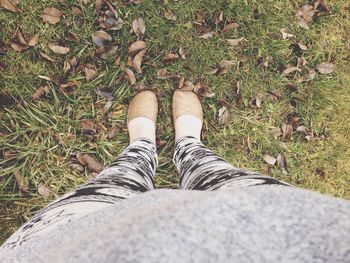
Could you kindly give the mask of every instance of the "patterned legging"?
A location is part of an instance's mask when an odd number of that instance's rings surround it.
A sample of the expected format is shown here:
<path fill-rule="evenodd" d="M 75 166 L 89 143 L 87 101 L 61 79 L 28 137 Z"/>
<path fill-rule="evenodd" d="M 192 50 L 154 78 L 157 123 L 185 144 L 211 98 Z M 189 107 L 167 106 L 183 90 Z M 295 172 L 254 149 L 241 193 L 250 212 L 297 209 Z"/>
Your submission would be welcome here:
<path fill-rule="evenodd" d="M 119 158 L 103 170 L 96 179 L 83 185 L 72 192 L 65 195 L 50 204 L 25 224 L 0 247 L 0 252 L 19 246 L 24 242 L 37 237 L 44 233 L 67 223 L 73 219 L 77 219 L 113 204 L 123 199 L 132 197 L 144 192 L 154 189 L 154 178 L 158 162 L 155 143 L 146 139 L 139 139 L 126 148 Z M 177 141 L 175 148 L 174 161 L 180 176 L 180 188 L 190 190 L 216 190 L 230 188 L 247 187 L 272 184 L 276 185 L 287 186 L 287 184 L 275 179 L 234 167 L 208 149 L 198 140 L 192 137 L 185 137 Z"/>

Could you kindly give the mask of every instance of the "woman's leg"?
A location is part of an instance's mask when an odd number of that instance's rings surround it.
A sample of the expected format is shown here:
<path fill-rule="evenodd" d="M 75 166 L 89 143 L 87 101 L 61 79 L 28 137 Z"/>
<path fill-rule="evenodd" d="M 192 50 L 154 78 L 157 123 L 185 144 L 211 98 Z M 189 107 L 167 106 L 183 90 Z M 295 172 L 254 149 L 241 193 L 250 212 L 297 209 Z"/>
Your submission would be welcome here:
<path fill-rule="evenodd" d="M 180 176 L 180 188 L 194 190 L 215 190 L 229 188 L 235 188 L 251 186 L 266 185 L 276 185 L 287 186 L 288 184 L 272 178 L 257 173 L 234 167 L 223 159 L 219 157 L 201 143 L 199 139 L 188 136 L 182 138 L 177 141 L 175 146 L 174 161 Z"/>
<path fill-rule="evenodd" d="M 154 93 L 148 91 L 144 91 L 135 96 L 129 107 L 128 118 L 128 126 L 130 141 L 131 143 L 118 158 L 118 159 L 103 170 L 96 179 L 79 187 L 72 192 L 68 193 L 51 203 L 20 228 L 17 232 L 8 239 L 0 249 L 10 249 L 23 243 L 30 239 L 37 237 L 73 220 L 76 220 L 105 207 L 112 205 L 121 200 L 154 189 L 154 185 L 153 181 L 157 165 L 157 157 L 155 139 L 155 126 L 157 115 L 157 99 Z"/>
<path fill-rule="evenodd" d="M 77 219 L 113 204 L 123 199 L 132 197 L 138 194 L 154 189 L 153 179 L 157 165 L 157 159 L 156 146 L 154 142 L 148 139 L 138 139 L 128 146 L 118 159 L 103 170 L 96 179 L 81 186 L 72 192 L 68 193 L 51 203 L 20 228 L 17 232 L 8 239 L 1 249 L 10 249 L 20 245 L 30 239 L 40 236 L 41 234 Z"/>

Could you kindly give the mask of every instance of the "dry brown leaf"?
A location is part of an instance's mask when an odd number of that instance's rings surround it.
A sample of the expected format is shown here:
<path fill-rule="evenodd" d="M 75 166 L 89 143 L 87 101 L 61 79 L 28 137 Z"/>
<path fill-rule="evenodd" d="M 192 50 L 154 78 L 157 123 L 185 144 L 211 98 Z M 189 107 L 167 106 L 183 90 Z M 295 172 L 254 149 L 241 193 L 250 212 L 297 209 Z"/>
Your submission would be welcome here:
<path fill-rule="evenodd" d="M 241 38 L 233 39 L 225 39 L 225 41 L 228 45 L 233 46 L 237 46 L 244 41 L 248 41 L 244 38 L 242 36 Z"/>
<path fill-rule="evenodd" d="M 212 31 L 206 33 L 204 33 L 199 36 L 200 39 L 208 39 L 213 37 L 213 35 L 214 37 L 216 33 Z"/>
<path fill-rule="evenodd" d="M 215 21 L 215 25 L 217 25 L 217 26 L 223 22 L 224 18 L 224 14 L 222 11 L 216 16 Z"/>
<path fill-rule="evenodd" d="M 30 37 L 29 42 L 28 40 L 28 45 L 33 47 L 37 45 L 39 41 L 40 34 L 39 32 Z"/>
<path fill-rule="evenodd" d="M 171 11 L 173 10 L 167 9 L 166 9 L 164 13 L 165 18 L 168 20 L 172 21 L 176 21 L 177 19 L 173 12 Z"/>
<path fill-rule="evenodd" d="M 22 172 L 19 168 L 19 170 L 17 170 L 13 172 L 16 180 L 16 182 L 19 188 L 20 192 L 20 194 L 22 194 L 28 192 L 29 188 L 27 183 L 24 177 L 23 176 Z"/>
<path fill-rule="evenodd" d="M 51 51 L 57 54 L 65 55 L 66 54 L 70 51 L 70 48 L 57 45 L 51 44 L 48 45 L 48 46 Z"/>
<path fill-rule="evenodd" d="M 132 24 L 132 27 L 133 31 L 136 35 L 136 36 L 140 37 L 141 35 L 145 34 L 146 26 L 144 21 L 142 17 L 138 17 L 140 18 L 135 19 Z"/>
<path fill-rule="evenodd" d="M 32 95 L 32 99 L 35 100 L 36 100 L 42 97 L 42 96 L 46 96 L 46 95 L 50 94 L 50 87 L 47 85 L 43 86 L 42 86 L 37 89 Z"/>
<path fill-rule="evenodd" d="M 77 160 L 82 161 L 83 161 L 83 163 L 81 162 L 83 165 L 87 165 L 88 168 L 90 172 L 94 172 L 99 173 L 103 170 L 104 167 L 102 163 L 101 163 L 94 157 L 90 155 L 86 154 L 81 154 L 79 159 Z M 78 159 L 78 154 L 77 157 Z"/>
<path fill-rule="evenodd" d="M 80 41 L 80 37 L 76 34 L 72 32 L 68 32 L 65 36 L 65 39 L 69 41 L 75 42 L 79 42 Z"/>
<path fill-rule="evenodd" d="M 103 59 L 108 59 L 114 56 L 115 55 L 118 48 L 117 46 L 111 46 L 109 47 L 102 47 L 98 49 L 97 48 L 96 55 L 97 55 L 101 57 Z"/>
<path fill-rule="evenodd" d="M 97 86 L 95 90 L 98 95 L 110 101 L 112 101 L 114 98 L 113 94 L 113 90 L 111 88 L 104 86 Z"/>
<path fill-rule="evenodd" d="M 326 75 L 330 74 L 334 72 L 334 65 L 330 63 L 322 63 L 316 66 L 317 69 L 321 74 Z"/>
<path fill-rule="evenodd" d="M 158 79 L 162 79 L 162 80 L 171 78 L 173 76 L 169 74 L 166 69 L 162 68 L 164 69 L 160 69 L 156 72 L 158 73 L 156 74 Z"/>
<path fill-rule="evenodd" d="M 194 88 L 194 92 L 198 95 L 202 97 L 210 98 L 215 96 L 215 93 L 207 86 L 202 86 L 200 82 L 196 83 L 196 84 Z"/>
<path fill-rule="evenodd" d="M 226 106 L 222 106 L 219 110 L 218 114 L 219 120 L 219 124 L 225 125 L 229 123 L 230 121 L 230 115 L 229 111 Z"/>
<path fill-rule="evenodd" d="M 300 49 L 300 50 L 305 51 L 309 50 L 308 49 L 307 46 L 300 42 L 296 44 Z"/>
<path fill-rule="evenodd" d="M 298 22 L 299 26 L 305 29 L 309 29 L 310 28 L 309 25 L 310 24 L 315 13 L 315 11 L 314 6 L 310 5 L 305 5 L 301 7 L 300 7 L 297 12 L 296 15 Z"/>
<path fill-rule="evenodd" d="M 137 41 L 131 44 L 131 45 L 128 50 L 128 55 L 132 55 L 131 56 L 146 48 L 146 42 L 144 41 L 139 41 L 141 40 Z"/>
<path fill-rule="evenodd" d="M 301 82 L 308 82 L 312 81 L 315 77 L 316 76 L 316 72 L 313 70 L 309 70 L 309 73 L 304 76 L 303 77 L 301 80 Z"/>
<path fill-rule="evenodd" d="M 142 49 L 144 50 L 139 51 L 135 56 L 133 60 L 133 66 L 135 70 L 139 73 L 142 73 L 142 69 L 141 66 L 143 58 L 143 57 L 145 54 L 147 50 L 146 49 Z"/>
<path fill-rule="evenodd" d="M 282 28 L 280 31 L 282 35 L 283 39 L 290 39 L 295 37 L 290 30 L 286 28 Z"/>
<path fill-rule="evenodd" d="M 114 126 L 108 129 L 108 133 L 107 135 L 108 139 L 112 139 L 121 132 L 122 129 L 120 128 L 122 127 Z"/>
<path fill-rule="evenodd" d="M 16 1 L 10 0 L 0 0 L 0 6 L 6 9 L 7 10 L 8 10 L 15 13 L 19 13 L 20 11 L 20 10 L 17 5 Z"/>
<path fill-rule="evenodd" d="M 186 56 L 184 51 L 182 47 L 180 47 L 178 52 L 180 56 L 182 59 L 186 59 Z"/>
<path fill-rule="evenodd" d="M 306 57 L 300 57 L 299 59 L 298 57 L 297 67 L 300 69 L 302 69 L 306 66 L 307 62 L 305 58 Z"/>
<path fill-rule="evenodd" d="M 54 62 L 55 60 L 41 51 L 39 51 L 39 53 L 45 60 L 49 61 Z"/>
<path fill-rule="evenodd" d="M 230 23 L 226 25 L 225 25 L 223 29 L 223 31 L 227 31 L 232 29 L 236 29 L 240 26 L 239 25 L 238 23 Z"/>
<path fill-rule="evenodd" d="M 232 61 L 224 60 L 220 62 L 219 63 L 217 67 L 218 71 L 215 73 L 220 76 L 226 74 L 231 67 L 233 66 L 233 62 Z"/>
<path fill-rule="evenodd" d="M 169 53 L 162 58 L 162 61 L 166 63 L 170 63 L 174 60 L 178 58 L 178 55 L 170 52 L 171 53 Z"/>
<path fill-rule="evenodd" d="M 83 172 L 85 170 L 84 167 L 80 164 L 76 163 L 72 163 L 68 165 L 70 166 L 69 167 L 80 172 Z"/>
<path fill-rule="evenodd" d="M 50 194 L 50 191 L 41 181 L 38 185 L 38 193 L 45 198 L 48 198 Z"/>
<path fill-rule="evenodd" d="M 282 73 L 283 76 L 286 76 L 296 71 L 301 72 L 301 70 L 297 67 L 292 66 L 288 66 Z"/>
<path fill-rule="evenodd" d="M 74 6 L 71 8 L 73 14 L 76 16 L 82 16 L 83 14 L 82 10 L 78 7 Z"/>
<path fill-rule="evenodd" d="M 134 85 L 136 82 L 136 78 L 132 70 L 131 70 L 127 68 L 125 68 L 125 72 L 124 76 L 126 80 L 131 84 L 129 85 Z"/>
<path fill-rule="evenodd" d="M 277 159 L 273 157 L 268 154 L 264 154 L 263 158 L 266 163 L 270 165 L 275 165 L 277 161 Z"/>
<path fill-rule="evenodd" d="M 26 42 L 20 30 L 21 29 L 18 29 L 13 37 L 11 41 L 11 47 L 15 50 L 19 52 L 23 51 L 24 50 L 29 48 L 29 47 Z"/>
<path fill-rule="evenodd" d="M 96 70 L 92 68 L 87 67 L 86 66 L 84 70 L 85 74 L 85 77 L 87 81 L 90 81 L 94 79 L 97 75 L 98 74 Z"/>
<path fill-rule="evenodd" d="M 96 10 L 98 10 L 102 9 L 103 5 L 104 7 L 105 1 L 106 0 L 96 0 L 95 2 L 95 6 Z"/>
<path fill-rule="evenodd" d="M 282 137 L 285 141 L 286 140 L 290 139 L 291 136 L 293 131 L 293 127 L 292 125 L 287 123 L 286 125 L 285 123 L 282 127 L 282 133 L 283 131 Z"/>
<path fill-rule="evenodd" d="M 96 128 L 96 124 L 94 120 L 92 120 L 86 119 L 81 122 L 82 128 L 84 134 L 95 134 L 97 132 Z"/>
<path fill-rule="evenodd" d="M 179 90 L 183 88 L 185 80 L 185 77 L 181 76 L 179 76 L 178 83 L 177 87 Z"/>
<path fill-rule="evenodd" d="M 107 46 L 110 41 L 112 41 L 112 37 L 106 32 L 101 30 L 100 31 L 96 31 L 92 34 L 92 38 L 95 44 L 99 47 L 103 47 Z"/>
<path fill-rule="evenodd" d="M 58 23 L 60 20 L 60 18 L 63 14 L 63 12 L 57 8 L 49 7 L 50 8 L 45 8 L 42 15 L 43 21 L 43 22 L 47 22 L 54 25 Z"/>
<path fill-rule="evenodd" d="M 288 170 L 286 158 L 284 154 L 285 153 L 282 153 L 277 156 L 277 162 L 279 167 L 282 171 L 282 173 L 286 175 L 288 174 Z"/>

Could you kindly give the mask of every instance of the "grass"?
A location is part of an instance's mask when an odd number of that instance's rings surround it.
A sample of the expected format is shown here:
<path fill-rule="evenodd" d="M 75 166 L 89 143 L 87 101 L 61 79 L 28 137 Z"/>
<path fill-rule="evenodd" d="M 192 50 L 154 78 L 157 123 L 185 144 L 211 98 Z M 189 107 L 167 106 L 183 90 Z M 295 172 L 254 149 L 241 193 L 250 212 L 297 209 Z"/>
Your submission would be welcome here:
<path fill-rule="evenodd" d="M 133 5 L 123 1 L 114 1 L 125 24 L 120 31 L 113 33 L 113 42 L 117 44 L 122 66 L 126 65 L 128 45 L 137 39 L 129 33 L 133 19 L 142 16 L 146 22 L 146 32 L 143 38 L 148 44 L 149 51 L 147 58 L 155 66 L 144 66 L 144 73 L 137 76 L 138 81 L 144 81 L 156 91 L 159 97 L 160 111 L 157 132 L 159 139 L 166 142 L 159 149 L 159 166 L 156 181 L 157 187 L 176 188 L 178 180 L 174 166 L 171 161 L 174 135 L 171 116 L 171 97 L 176 85 L 170 80 L 158 80 L 155 76 L 158 69 L 163 68 L 174 74 L 181 74 L 194 81 L 200 80 L 212 88 L 216 97 L 202 99 L 205 112 L 204 141 L 212 150 L 223 156 L 234 165 L 261 172 L 286 181 L 296 186 L 343 198 L 350 199 L 350 123 L 348 119 L 350 112 L 349 40 L 350 32 L 350 4 L 345 1 L 328 0 L 332 14 L 318 18 L 308 31 L 298 27 L 295 16 L 296 9 L 309 1 L 303 0 L 244 0 L 219 1 L 215 0 L 171 1 L 166 7 L 157 0 L 146 0 L 143 4 Z M 88 171 L 80 173 L 69 168 L 72 155 L 82 152 L 93 154 L 106 165 L 127 146 L 128 140 L 125 122 L 128 102 L 137 93 L 121 77 L 123 73 L 121 67 L 113 65 L 113 61 L 97 61 L 94 56 L 95 48 L 90 35 L 98 29 L 93 1 L 85 5 L 78 1 L 66 1 L 81 7 L 84 16 L 74 17 L 69 8 L 63 7 L 53 0 L 37 1 L 20 1 L 19 7 L 25 12 L 17 15 L 0 9 L 0 40 L 8 43 L 19 26 L 26 38 L 39 31 L 41 36 L 38 46 L 31 48 L 20 53 L 10 49 L 0 56 L 0 60 L 6 67 L 0 71 L 0 93 L 13 95 L 18 104 L 0 109 L 0 130 L 3 134 L 0 139 L 0 244 L 35 212 L 50 201 L 88 180 Z M 74 72 L 65 77 L 69 80 L 77 80 L 81 82 L 75 95 L 64 95 L 54 83 L 40 79 L 38 75 L 51 77 L 64 75 L 62 68 L 65 56 L 53 55 L 47 48 L 48 43 L 62 41 L 67 30 L 76 33 L 82 40 L 78 43 L 67 43 L 71 49 L 66 58 L 76 57 L 80 63 L 95 63 L 99 74 L 96 79 L 86 82 L 82 73 Z M 317 75 L 313 81 L 301 84 L 297 82 L 298 74 L 285 77 L 281 75 L 288 63 L 295 64 L 299 55 L 290 44 L 301 41 L 310 48 L 303 54 L 308 62 L 307 67 L 312 69 L 322 62 L 335 63 L 336 69 L 332 75 Z M 277 140 L 271 133 L 272 127 L 281 127 L 291 116 L 298 116 L 304 126 L 313 131 L 318 139 L 310 141 L 295 133 L 289 141 Z M 106 120 L 101 110 L 107 101 L 95 95 L 94 88 L 101 83 L 112 88 L 115 96 L 110 119 Z M 267 165 L 262 158 L 265 153 L 275 156 L 282 152 L 286 154 L 290 173 L 286 176 L 278 168 Z M 52 6 L 59 7 L 66 14 L 56 26 L 42 23 L 41 14 L 43 9 Z M 205 40 L 199 39 L 194 22 L 199 14 L 206 18 L 209 27 L 219 33 L 212 38 Z M 262 97 L 263 104 L 258 109 L 236 104 L 235 90 L 238 81 L 242 83 L 240 91 L 246 103 L 250 98 Z M 225 76 L 211 76 L 203 74 L 224 59 L 233 61 L 235 65 Z M 30 187 L 29 192 L 23 197 L 19 196 L 13 172 L 20 168 Z M 221 10 L 224 14 L 225 22 L 237 22 L 241 27 L 227 32 L 221 32 L 213 22 Z M 217 116 L 221 100 L 225 100 L 229 106 L 231 118 L 229 125 L 219 125 Z M 162 64 L 161 58 L 169 52 L 176 52 L 181 46 L 185 51 L 187 58 L 167 65 Z M 81 124 L 83 119 L 94 119 L 99 124 L 100 132 L 94 135 L 83 134 Z M 45 84 L 49 84 L 53 91 L 48 97 L 32 102 L 31 95 L 38 87 Z M 243 46 L 231 50 L 222 39 L 244 37 L 248 40 Z M 112 141 L 108 139 L 106 129 L 112 125 L 118 125 L 124 128 Z M 50 189 L 50 196 L 47 200 L 38 194 L 37 187 L 41 181 Z M 279 29 L 285 27 L 289 28 L 295 36 L 295 40 L 283 40 Z M 167 21 L 163 15 L 165 8 L 170 8 L 178 18 L 176 22 Z M 39 55 L 41 49 L 56 59 L 55 63 L 44 62 Z M 281 94 L 282 98 L 275 103 L 266 94 L 271 91 Z M 292 92 L 285 87 L 288 82 L 298 83 L 298 91 Z M 258 67 L 258 61 L 262 59 L 270 59 L 269 68 Z M 5 151 L 13 151 L 17 154 L 8 160 L 3 155 Z M 238 62 L 243 55 L 249 60 L 238 67 Z M 302 101 L 291 103 L 297 95 L 303 97 Z M 249 151 L 244 143 L 249 139 L 251 147 Z M 71 21 L 71 26 L 66 26 L 65 21 Z"/>

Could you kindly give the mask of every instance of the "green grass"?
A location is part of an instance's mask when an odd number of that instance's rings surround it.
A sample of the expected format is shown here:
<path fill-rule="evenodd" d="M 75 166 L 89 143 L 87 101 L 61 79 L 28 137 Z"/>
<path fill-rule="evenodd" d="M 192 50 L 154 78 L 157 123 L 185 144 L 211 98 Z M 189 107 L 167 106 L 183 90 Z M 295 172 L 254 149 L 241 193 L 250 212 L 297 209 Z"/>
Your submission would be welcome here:
<path fill-rule="evenodd" d="M 164 6 L 157 0 L 146 0 L 142 5 L 132 5 L 124 1 L 114 1 L 125 24 L 122 30 L 113 33 L 113 42 L 117 44 L 122 66 L 127 62 L 127 48 L 137 38 L 129 33 L 133 19 L 142 16 L 146 22 L 146 34 L 142 37 L 148 44 L 147 60 L 155 66 L 144 66 L 144 74 L 137 74 L 138 81 L 144 81 L 158 93 L 160 108 L 157 137 L 167 143 L 159 148 L 159 165 L 156 183 L 157 187 L 177 188 L 178 179 L 172 159 L 174 133 L 171 116 L 171 97 L 176 85 L 172 80 L 159 80 L 155 77 L 158 69 L 163 68 L 174 74 L 181 74 L 194 81 L 200 80 L 212 88 L 216 95 L 212 98 L 202 100 L 205 112 L 204 141 L 211 149 L 224 157 L 234 165 L 261 172 L 286 181 L 296 186 L 339 197 L 350 199 L 350 122 L 349 67 L 350 5 L 346 1 L 328 0 L 332 14 L 318 18 L 308 31 L 298 27 L 294 16 L 298 7 L 309 2 L 300 0 L 245 0 L 215 1 L 211 0 L 170 2 L 167 6 L 178 17 L 176 22 L 167 21 L 163 16 Z M 6 67 L 0 71 L 0 93 L 12 94 L 20 103 L 0 110 L 0 131 L 5 134 L 0 137 L 0 152 L 15 151 L 18 155 L 6 161 L 0 153 L 0 243 L 45 204 L 88 180 L 88 172 L 80 173 L 69 168 L 72 155 L 82 152 L 93 154 L 106 165 L 127 146 L 128 140 L 125 122 L 128 102 L 137 93 L 120 76 L 124 75 L 121 67 L 113 65 L 113 61 L 97 61 L 94 57 L 95 47 L 92 42 L 91 33 L 98 30 L 93 0 L 87 5 L 75 4 L 83 10 L 83 17 L 74 17 L 69 9 L 59 6 L 55 0 L 37 1 L 20 1 L 19 7 L 23 10 L 23 14 L 14 14 L 0 9 L 0 39 L 8 43 L 19 26 L 26 38 L 39 31 L 41 35 L 39 45 L 19 53 L 11 49 L 5 54 L 0 55 L 0 60 Z M 310 69 L 322 62 L 330 62 L 336 65 L 335 73 L 326 76 L 318 74 L 312 82 L 301 84 L 297 82 L 298 75 L 287 78 L 280 75 L 288 63 L 295 64 L 299 54 L 292 49 L 291 44 L 301 41 L 310 48 L 304 54 Z M 63 75 L 63 60 L 74 56 L 82 63 L 95 63 L 99 73 L 97 78 L 89 82 L 85 81 L 83 73 L 75 72 L 66 76 L 68 80 L 80 80 L 76 95 L 64 95 L 54 83 L 39 79 L 39 75 L 51 77 Z M 294 134 L 289 142 L 274 138 L 270 128 L 282 126 L 290 116 L 299 116 L 302 124 L 313 131 L 319 139 L 309 142 L 300 135 Z M 48 43 L 62 41 L 67 30 L 76 33 L 82 40 L 78 43 L 68 43 L 71 50 L 67 56 L 54 55 L 47 48 Z M 113 113 L 109 120 L 104 119 L 102 109 L 107 101 L 95 95 L 94 88 L 102 83 L 113 89 L 115 97 L 112 109 Z M 286 176 L 276 167 L 269 167 L 262 158 L 265 153 L 275 156 L 282 152 L 286 154 L 290 172 Z M 66 13 L 57 26 L 42 23 L 41 15 L 43 8 L 52 6 L 58 7 Z M 246 100 L 260 96 L 263 102 L 260 109 L 236 105 L 234 92 L 238 81 L 242 81 L 241 94 Z M 199 14 L 206 18 L 210 29 L 219 31 L 217 35 L 207 40 L 199 39 L 194 22 Z M 225 76 L 211 76 L 203 74 L 225 58 L 236 63 Z M 29 193 L 20 198 L 13 174 L 16 169 L 22 169 L 24 176 L 30 183 Z M 214 23 L 217 13 L 224 11 L 225 23 L 236 22 L 241 26 L 237 29 L 222 33 Z M 225 126 L 218 123 L 219 100 L 225 100 L 229 105 L 232 120 Z M 177 52 L 181 46 L 185 51 L 187 58 L 168 65 L 162 63 L 161 58 L 170 51 Z M 95 119 L 101 131 L 94 135 L 82 134 L 81 121 L 85 119 Z M 30 95 L 42 84 L 49 84 L 53 91 L 49 97 L 33 102 Z M 244 37 L 248 40 L 243 46 L 230 49 L 222 39 Z M 122 132 L 110 141 L 105 130 L 113 124 L 123 126 Z M 48 201 L 37 193 L 38 182 L 44 182 L 51 193 Z M 283 40 L 279 30 L 288 27 L 296 36 L 295 40 Z M 40 49 L 56 59 L 55 63 L 45 62 L 39 56 Z M 282 94 L 282 100 L 275 102 L 271 101 L 266 94 L 270 91 Z M 285 86 L 289 82 L 298 83 L 298 91 L 290 93 Z M 257 65 L 260 58 L 270 60 L 269 68 L 265 69 Z M 305 97 L 303 101 L 292 106 L 291 102 L 296 95 Z M 244 54 L 249 61 L 238 67 L 238 62 Z M 244 144 L 248 137 L 251 144 L 250 152 Z M 317 170 L 325 170 L 326 176 L 320 176 Z M 70 27 L 64 24 L 69 20 L 73 23 Z"/>

